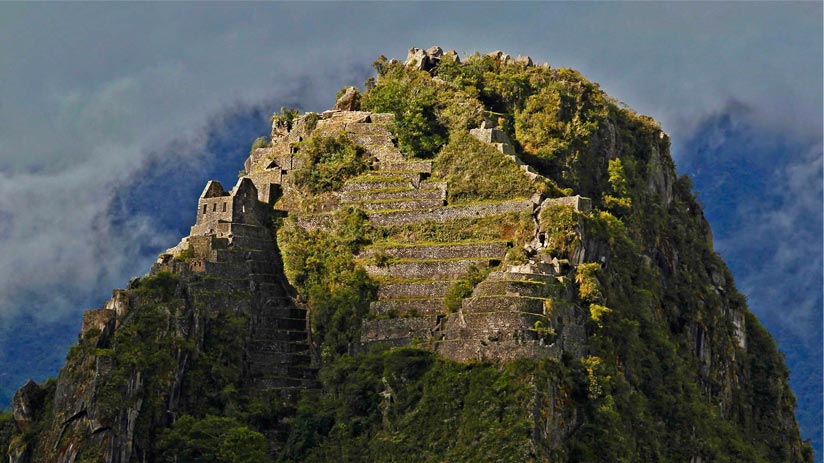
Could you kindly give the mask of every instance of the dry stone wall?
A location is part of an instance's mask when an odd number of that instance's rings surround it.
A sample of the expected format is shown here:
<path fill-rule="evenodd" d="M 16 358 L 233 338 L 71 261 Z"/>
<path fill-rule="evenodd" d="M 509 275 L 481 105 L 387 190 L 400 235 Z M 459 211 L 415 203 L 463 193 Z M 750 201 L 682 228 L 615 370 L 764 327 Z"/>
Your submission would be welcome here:
<path fill-rule="evenodd" d="M 356 257 L 367 273 L 379 282 L 377 298 L 370 306 L 370 314 L 362 327 L 362 343 L 366 345 L 377 342 L 393 345 L 423 344 L 455 360 L 489 359 L 502 361 L 520 356 L 552 356 L 576 345 L 577 333 L 571 326 L 581 322 L 576 316 L 555 317 L 554 313 L 571 294 L 561 276 L 553 273 L 555 267 L 538 263 L 512 268 L 512 272 L 493 271 L 475 290 L 456 313 L 449 313 L 444 299 L 452 288 L 470 272 L 498 267 L 513 245 L 519 247 L 526 243 L 512 243 L 506 239 L 479 242 L 376 243 Z M 336 208 L 354 206 L 364 211 L 373 227 L 399 229 L 425 224 L 447 224 L 456 220 L 479 219 L 515 212 L 528 212 L 535 217 L 542 207 L 557 204 L 571 205 L 580 210 L 589 210 L 587 199 L 578 197 L 549 200 L 539 197 L 451 205 L 447 204 L 448 183 L 431 179 L 432 161 L 406 160 L 394 142 L 394 137 L 387 127 L 394 120 L 393 115 L 356 111 L 352 105 L 318 114 L 299 117 L 288 127 L 277 121 L 273 126 L 272 146 L 254 151 L 246 163 L 247 174 L 258 189 L 263 185 L 282 185 L 284 198 L 290 195 L 290 172 L 299 166 L 298 144 L 310 135 L 336 136 L 342 133 L 355 143 L 362 146 L 373 161 L 371 170 L 346 182 L 326 211 L 319 213 L 299 213 L 293 209 L 301 226 L 309 229 L 330 228 Z M 472 136 L 495 147 L 519 165 L 526 176 L 534 180 L 541 176 L 517 157 L 515 148 L 505 132 L 495 127 L 494 121 L 486 121 L 478 128 L 470 131 Z M 459 59 L 456 54 L 434 48 L 429 50 L 411 50 L 407 65 L 425 68 L 443 59 Z M 275 193 L 258 193 L 258 200 L 272 204 Z M 206 272 L 221 272 L 214 263 L 206 262 Z M 505 62 L 513 59 L 501 53 L 495 58 Z M 228 236 L 227 230 L 216 230 L 220 237 Z M 526 65 L 532 65 L 527 57 L 521 60 Z M 289 209 L 291 203 L 287 200 L 282 203 Z M 261 245 L 250 240 L 244 244 Z"/>
<path fill-rule="evenodd" d="M 254 178 L 264 188 L 274 186 L 268 177 L 242 177 L 230 192 L 226 192 L 218 182 L 209 182 L 198 203 L 197 220 L 188 237 L 184 238 L 179 245 L 160 256 L 151 273 L 170 271 L 180 275 L 187 280 L 193 300 L 206 311 L 242 311 L 252 317 L 244 368 L 249 388 L 277 390 L 291 395 L 296 388 L 313 387 L 316 383 L 315 370 L 311 367 L 306 311 L 294 302 L 292 293 L 284 275 L 274 236 L 268 225 L 273 217 L 270 198 L 262 202 Z M 228 213 L 210 214 L 208 208 L 216 198 L 227 206 Z M 245 294 L 242 299 L 236 294 Z"/>

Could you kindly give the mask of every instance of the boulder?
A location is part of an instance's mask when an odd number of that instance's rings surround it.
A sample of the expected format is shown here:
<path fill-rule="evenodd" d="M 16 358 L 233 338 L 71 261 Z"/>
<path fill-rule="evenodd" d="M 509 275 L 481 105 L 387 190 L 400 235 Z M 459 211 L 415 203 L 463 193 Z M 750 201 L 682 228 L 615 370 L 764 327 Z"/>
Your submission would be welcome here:
<path fill-rule="evenodd" d="M 500 50 L 498 50 L 486 55 L 493 58 L 497 61 L 503 64 L 511 64 L 513 61 L 512 57 L 508 54 Z"/>
<path fill-rule="evenodd" d="M 360 108 L 360 101 L 361 99 L 359 91 L 353 86 L 345 87 L 345 90 L 337 100 L 333 109 L 343 111 L 358 111 Z"/>
<path fill-rule="evenodd" d="M 425 71 L 428 71 L 436 67 L 444 54 L 442 49 L 436 45 L 426 50 L 412 47 L 409 51 L 406 59 L 403 65 Z"/>
<path fill-rule="evenodd" d="M 442 55 L 441 60 L 453 61 L 459 64 L 461 63 L 460 57 L 454 49 L 450 49 L 452 50 L 447 51 Z"/>
<path fill-rule="evenodd" d="M 29 380 L 26 384 L 17 391 L 14 396 L 12 402 L 12 411 L 13 417 L 19 429 L 23 432 L 27 431 L 34 419 L 34 414 L 38 404 L 42 398 L 42 392 L 39 386 L 33 380 Z"/>
<path fill-rule="evenodd" d="M 525 66 L 529 67 L 533 66 L 533 62 L 530 56 L 518 56 L 515 60 L 516 63 L 525 65 Z"/>

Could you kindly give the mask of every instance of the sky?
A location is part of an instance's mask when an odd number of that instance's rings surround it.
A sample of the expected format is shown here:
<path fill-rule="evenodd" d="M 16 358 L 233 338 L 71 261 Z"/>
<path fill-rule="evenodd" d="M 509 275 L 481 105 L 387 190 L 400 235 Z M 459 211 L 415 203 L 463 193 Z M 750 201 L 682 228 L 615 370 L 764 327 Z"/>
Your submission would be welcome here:
<path fill-rule="evenodd" d="M 589 3 L 299 3 L 0 4 L 0 407 L 29 376 L 39 380 L 57 373 L 69 346 L 75 342 L 83 309 L 100 306 L 116 288 L 145 273 L 158 252 L 175 244 L 193 222 L 197 194 L 210 177 L 232 184 L 253 139 L 267 133 L 268 115 L 286 105 L 319 112 L 332 106 L 335 92 L 344 85 L 360 85 L 374 73 L 369 66 L 381 54 L 402 60 L 411 46 L 454 48 L 462 56 L 501 49 L 513 55 L 530 55 L 535 62 L 576 69 L 640 113 L 652 115 L 672 137 L 672 152 L 679 173 L 690 175 L 714 232 L 715 246 L 732 270 L 738 287 L 787 357 L 804 437 L 812 438 L 821 462 L 822 402 L 822 3 L 804 3 Z"/>

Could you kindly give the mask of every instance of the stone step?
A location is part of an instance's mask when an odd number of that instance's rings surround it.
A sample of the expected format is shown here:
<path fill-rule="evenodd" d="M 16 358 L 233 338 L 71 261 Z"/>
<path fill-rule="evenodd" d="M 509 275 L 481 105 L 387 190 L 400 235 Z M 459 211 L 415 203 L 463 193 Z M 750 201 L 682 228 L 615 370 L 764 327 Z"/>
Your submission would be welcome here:
<path fill-rule="evenodd" d="M 253 339 L 249 343 L 250 350 L 254 352 L 268 352 L 303 353 L 308 352 L 309 348 L 308 341 L 302 342 L 276 341 L 269 341 L 256 339 L 253 335 Z"/>
<path fill-rule="evenodd" d="M 398 162 L 392 161 L 380 162 L 379 167 L 380 171 L 403 171 L 423 173 L 430 174 L 432 171 L 432 161 L 426 161 L 420 160 L 418 161 L 408 161 Z"/>
<path fill-rule="evenodd" d="M 383 162 L 403 162 L 404 158 L 399 149 L 393 145 L 389 144 L 371 144 L 364 146 L 364 148 L 368 156 L 377 159 L 378 163 Z"/>
<path fill-rule="evenodd" d="M 405 345 L 415 339 L 428 340 L 439 325 L 441 317 L 435 316 L 428 316 L 426 317 L 388 318 L 369 320 L 365 320 L 362 325 L 361 332 L 361 342 L 367 344 L 376 342 L 397 345 Z"/>
<path fill-rule="evenodd" d="M 527 330 L 520 330 L 513 333 L 505 333 L 495 332 L 479 334 L 469 333 L 464 336 L 460 336 L 456 333 L 447 333 L 452 338 L 437 341 L 434 349 L 441 356 L 463 363 L 478 362 L 506 364 L 518 359 L 560 358 L 563 353 L 569 351 L 554 343 L 543 339 L 539 339 L 534 332 Z"/>
<path fill-rule="evenodd" d="M 297 342 L 306 341 L 308 337 L 308 333 L 304 330 L 258 330 L 254 335 L 253 342 L 260 343 L 289 342 Z"/>
<path fill-rule="evenodd" d="M 300 352 L 284 352 L 262 351 L 255 351 L 250 353 L 249 357 L 250 363 L 254 364 L 277 365 L 300 366 L 309 365 L 311 360 L 308 351 Z"/>
<path fill-rule="evenodd" d="M 513 155 L 515 154 L 515 150 L 513 146 L 511 144 L 507 143 L 491 143 L 491 145 L 495 147 L 497 150 L 506 155 Z"/>
<path fill-rule="evenodd" d="M 370 116 L 370 121 L 374 124 L 382 124 L 384 125 L 393 123 L 395 120 L 395 115 L 392 113 L 372 113 Z"/>
<path fill-rule="evenodd" d="M 404 244 L 380 244 L 366 249 L 362 255 L 366 257 L 381 255 L 392 258 L 429 259 L 474 258 L 503 259 L 509 247 L 509 241 L 469 242 L 463 242 L 446 243 Z"/>
<path fill-rule="evenodd" d="M 307 310 L 294 307 L 281 307 L 275 306 L 273 307 L 269 307 L 261 310 L 256 318 L 256 324 L 260 325 L 274 319 L 288 318 L 291 319 L 306 319 Z"/>
<path fill-rule="evenodd" d="M 468 313 L 452 314 L 444 324 L 445 332 L 455 332 L 461 330 L 468 330 L 478 335 L 493 336 L 505 333 L 517 333 L 529 335 L 534 338 L 534 329 L 536 322 L 540 321 L 543 326 L 550 326 L 548 319 L 542 315 L 523 312 L 499 312 Z"/>
<path fill-rule="evenodd" d="M 379 300 L 404 298 L 423 297 L 441 298 L 445 296 L 456 282 L 451 280 L 433 280 L 431 281 L 415 281 L 391 283 L 382 285 L 378 288 L 377 296 Z"/>
<path fill-rule="evenodd" d="M 446 310 L 443 298 L 432 298 L 425 297 L 421 298 L 413 298 L 391 299 L 381 300 L 370 303 L 370 311 L 374 314 L 379 315 L 402 316 L 418 316 L 444 314 Z"/>
<path fill-rule="evenodd" d="M 301 378 L 279 377 L 270 377 L 268 378 L 256 378 L 252 379 L 252 389 L 257 390 L 276 390 L 296 388 L 300 389 L 317 388 L 318 386 L 314 378 Z"/>
<path fill-rule="evenodd" d="M 491 272 L 486 279 L 491 280 L 516 281 L 528 281 L 550 283 L 557 281 L 557 276 L 539 273 L 500 272 Z"/>
<path fill-rule="evenodd" d="M 463 300 L 461 311 L 465 313 L 509 312 L 518 313 L 527 313 L 543 315 L 546 311 L 546 303 L 552 304 L 548 299 L 540 298 L 513 296 L 498 295 L 494 296 L 484 296 L 467 298 Z"/>
<path fill-rule="evenodd" d="M 254 332 L 263 336 L 268 336 L 283 332 L 307 332 L 306 322 L 307 323 L 306 319 L 282 319 L 270 318 L 272 319 L 261 320 L 255 320 Z"/>
<path fill-rule="evenodd" d="M 371 264 L 363 266 L 370 276 L 388 276 L 407 279 L 459 279 L 465 275 L 472 266 L 483 268 L 496 264 L 497 261 L 486 259 L 433 259 L 429 260 L 401 260 L 381 266 Z"/>
<path fill-rule="evenodd" d="M 505 131 L 495 128 L 477 128 L 473 129 L 470 129 L 470 135 L 483 142 L 488 144 L 497 143 L 510 143 L 510 140 Z"/>
<path fill-rule="evenodd" d="M 401 189 L 414 187 L 412 180 L 405 176 L 373 176 L 364 176 L 349 180 L 343 186 L 341 191 L 345 193 L 359 191 L 383 189 L 392 189 L 397 188 Z"/>
<path fill-rule="evenodd" d="M 358 134 L 352 133 L 348 134 L 348 138 L 354 143 L 362 146 L 368 150 L 369 148 L 385 146 L 394 146 L 391 135 L 387 131 L 386 133 L 366 134 Z"/>
<path fill-rule="evenodd" d="M 417 210 L 382 212 L 367 212 L 373 225 L 382 226 L 396 226 L 430 221 L 435 222 L 445 222 L 465 218 L 479 218 L 513 212 L 533 211 L 535 204 L 531 199 L 518 199 L 503 201 L 492 201 L 445 207 L 428 210 Z"/>
<path fill-rule="evenodd" d="M 371 211 L 402 210 L 413 210 L 426 209 L 438 207 L 443 207 L 446 201 L 442 199 L 426 199 L 408 198 L 410 199 L 390 200 L 362 201 L 344 202 L 344 204 L 350 204 L 355 205 L 364 210 Z"/>
<path fill-rule="evenodd" d="M 424 181 L 416 188 L 408 184 L 404 186 L 395 188 L 382 188 L 355 190 L 345 191 L 341 193 L 341 201 L 345 203 L 364 201 L 396 200 L 407 199 L 435 199 L 446 200 L 446 182 L 432 182 Z"/>
<path fill-rule="evenodd" d="M 565 290 L 564 286 L 557 282 L 548 283 L 523 280 L 486 280 L 479 283 L 473 292 L 473 296 L 490 296 L 501 295 L 512 296 L 535 297 L 560 297 Z"/>
<path fill-rule="evenodd" d="M 316 373 L 311 369 L 294 365 L 279 364 L 269 365 L 261 363 L 257 364 L 250 362 L 250 369 L 255 372 L 260 371 L 265 373 L 258 375 L 254 375 L 259 378 L 291 378 L 301 380 L 314 379 Z"/>
<path fill-rule="evenodd" d="M 410 171 L 400 171 L 378 170 L 376 171 L 370 171 L 366 174 L 364 176 L 370 179 L 386 177 L 387 178 L 401 178 L 409 181 L 418 186 L 426 174 L 418 172 Z M 349 181 L 357 181 L 357 177 Z"/>
<path fill-rule="evenodd" d="M 345 125 L 346 131 L 353 135 L 383 135 L 391 138 L 391 133 L 385 125 L 381 124 L 376 124 L 368 122 L 350 122 Z"/>

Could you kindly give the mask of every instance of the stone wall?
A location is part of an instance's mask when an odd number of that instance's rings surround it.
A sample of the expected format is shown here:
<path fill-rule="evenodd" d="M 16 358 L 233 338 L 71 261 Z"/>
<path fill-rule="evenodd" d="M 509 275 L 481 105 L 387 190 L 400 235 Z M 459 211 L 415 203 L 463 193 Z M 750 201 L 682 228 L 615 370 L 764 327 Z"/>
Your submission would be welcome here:
<path fill-rule="evenodd" d="M 430 297 L 444 297 L 453 285 L 455 281 L 447 280 L 434 280 L 432 281 L 416 281 L 396 283 L 381 285 L 377 294 L 378 299 L 412 298 L 425 296 Z"/>
<path fill-rule="evenodd" d="M 528 199 L 513 200 L 496 202 L 487 202 L 474 204 L 436 208 L 429 210 L 399 211 L 393 212 L 373 212 L 367 213 L 372 224 L 378 226 L 393 226 L 413 224 L 427 221 L 440 222 L 445 222 L 463 218 L 474 218 L 502 214 L 511 212 L 532 211 L 535 203 Z"/>
<path fill-rule="evenodd" d="M 382 255 L 393 258 L 431 259 L 478 258 L 498 259 L 507 252 L 510 246 L 510 241 L 495 241 L 493 242 L 461 243 L 462 242 L 418 245 L 405 245 L 379 246 L 371 247 L 362 253 L 362 257 L 371 257 L 377 255 Z"/>
<path fill-rule="evenodd" d="M 543 201 L 540 208 L 563 205 L 564 206 L 572 206 L 576 211 L 585 212 L 592 210 L 592 202 L 590 198 L 586 198 L 579 195 L 572 196 L 557 198 L 550 198 Z"/>
<path fill-rule="evenodd" d="M 365 270 L 372 276 L 389 276 L 397 278 L 412 279 L 443 279 L 452 280 L 457 279 L 466 274 L 471 266 L 482 268 L 488 266 L 490 261 L 486 259 L 463 259 L 459 260 L 442 260 L 398 262 L 382 266 L 374 265 L 364 265 Z"/>
<path fill-rule="evenodd" d="M 363 344 L 379 343 L 393 345 L 407 345 L 416 340 L 424 344 L 430 342 L 439 327 L 440 322 L 437 316 L 429 317 L 388 318 L 363 321 L 361 331 L 362 335 L 361 339 Z"/>

